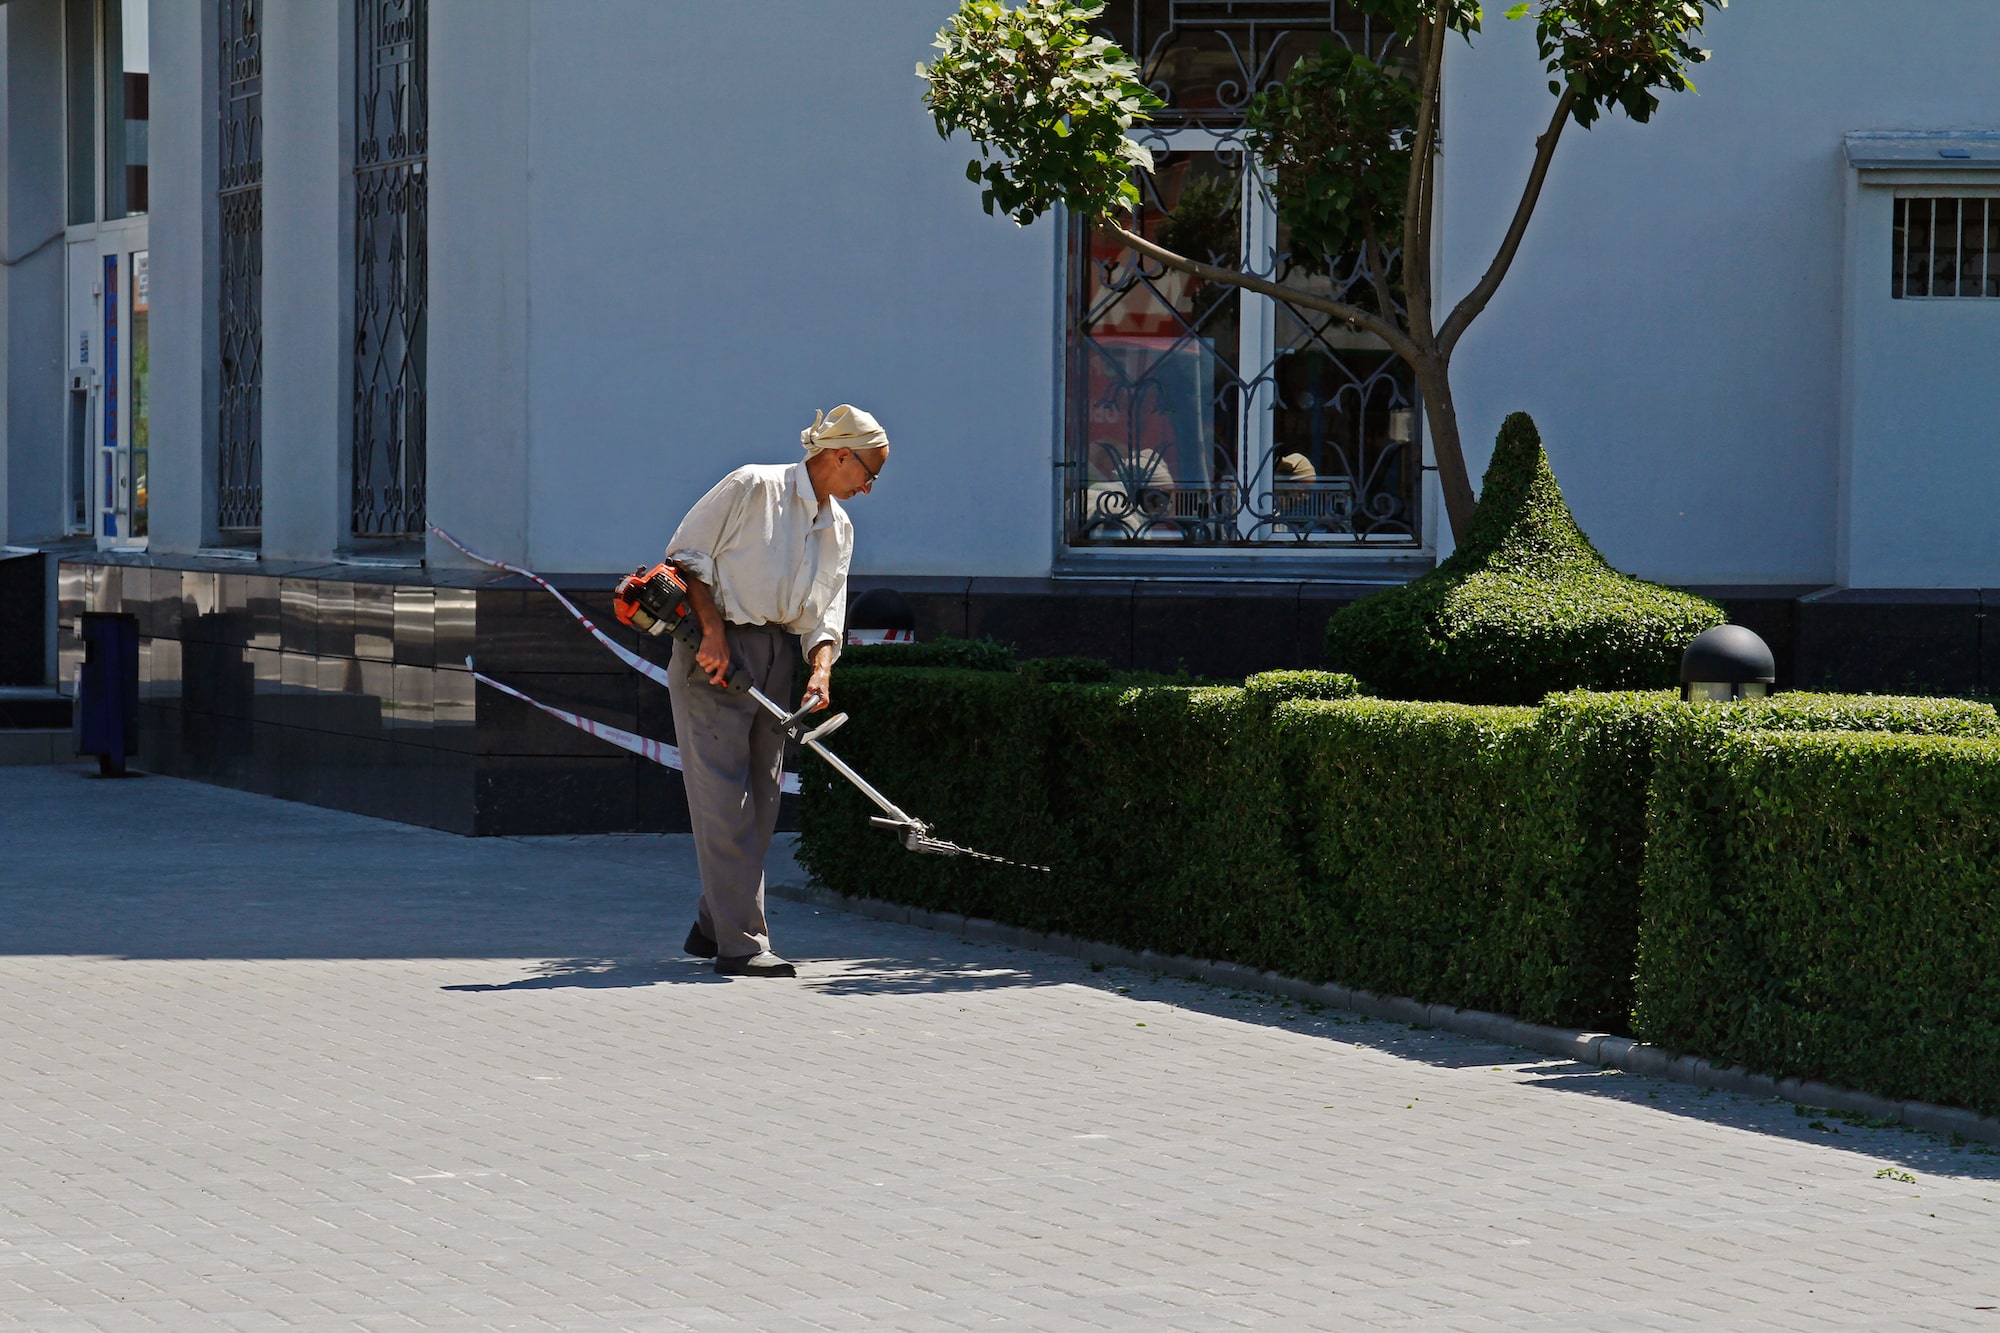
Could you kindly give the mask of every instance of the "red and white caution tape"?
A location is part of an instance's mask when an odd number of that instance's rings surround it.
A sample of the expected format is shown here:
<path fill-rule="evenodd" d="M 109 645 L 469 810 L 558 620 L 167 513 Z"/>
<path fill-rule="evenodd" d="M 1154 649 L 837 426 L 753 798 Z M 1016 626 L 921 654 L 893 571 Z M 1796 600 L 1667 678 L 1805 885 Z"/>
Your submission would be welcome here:
<path fill-rule="evenodd" d="M 677 746 L 647 738 L 541 702 L 478 671 L 469 657 L 467 663 L 475 680 L 535 708 L 597 738 L 666 767 L 681 771 L 683 763 Z M 465 555 L 488 566 L 525 577 L 551 594 L 594 638 L 632 668 L 664 687 L 670 679 L 668 671 L 632 652 L 599 630 L 587 616 L 556 588 L 533 571 L 474 552 L 435 524 L 427 524 L 427 528 Z M 800 792 L 799 776 L 793 772 L 784 772 L 780 788 L 786 793 Z"/>
<path fill-rule="evenodd" d="M 559 590 L 533 571 L 472 551 L 436 524 L 427 524 L 428 529 L 466 556 L 488 566 L 527 578 L 549 593 L 601 644 L 633 669 L 662 686 L 668 686 L 670 677 L 666 669 L 641 657 L 605 634 Z"/>
<path fill-rule="evenodd" d="M 677 770 L 683 769 L 679 749 L 672 744 L 644 737 L 543 703 L 474 669 L 471 673 L 477 681 L 535 708 L 599 739 L 659 764 Z M 785 772 L 780 780 L 783 792 L 796 793 L 801 789 L 797 773 Z"/>

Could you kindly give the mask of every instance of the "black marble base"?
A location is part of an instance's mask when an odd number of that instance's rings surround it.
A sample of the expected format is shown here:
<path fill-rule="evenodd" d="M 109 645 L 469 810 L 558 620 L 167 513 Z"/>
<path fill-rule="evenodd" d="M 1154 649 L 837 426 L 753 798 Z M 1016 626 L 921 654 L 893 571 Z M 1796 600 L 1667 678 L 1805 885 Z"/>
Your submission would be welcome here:
<path fill-rule="evenodd" d="M 156 771 L 468 834 L 679 832 L 689 828 L 682 778 L 474 681 L 466 662 L 544 702 L 653 739 L 674 741 L 668 696 L 593 642 L 547 594 L 516 578 L 197 559 L 180 561 L 102 553 L 59 561 L 56 613 L 60 679 L 68 679 L 82 654 L 75 627 L 84 610 L 132 613 L 142 628 L 140 763 Z M 1084 654 L 1132 667 L 1230 680 L 1266 668 L 1319 666 L 1326 618 L 1376 587 L 1326 583 L 1175 583 L 1146 580 L 855 578 L 850 593 L 897 586 L 916 608 L 919 637 L 992 635 L 1029 656 Z M 1701 588 L 1772 645 L 1782 688 L 2000 693 L 2000 591 L 1828 591 L 1805 586 Z M 665 660 L 668 644 L 617 628 L 608 603 L 613 574 L 579 574 L 556 579 L 607 632 L 654 660 Z M 795 798 L 785 798 L 780 827 L 792 827 Z"/>
<path fill-rule="evenodd" d="M 15 555 L 0 554 L 0 686 L 31 686 L 43 683 L 45 672 L 45 627 L 47 623 L 46 586 L 47 556 L 38 553 Z"/>

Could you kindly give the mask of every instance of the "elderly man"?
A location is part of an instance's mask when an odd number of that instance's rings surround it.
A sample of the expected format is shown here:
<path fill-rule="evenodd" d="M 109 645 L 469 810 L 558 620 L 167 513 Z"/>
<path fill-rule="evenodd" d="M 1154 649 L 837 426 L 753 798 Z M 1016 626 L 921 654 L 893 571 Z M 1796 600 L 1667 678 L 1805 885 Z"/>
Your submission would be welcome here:
<path fill-rule="evenodd" d="M 830 674 L 842 642 L 853 527 L 840 502 L 871 489 L 890 452 L 886 435 L 870 414 L 843 403 L 800 434 L 806 457 L 793 465 L 748 465 L 731 472 L 695 505 L 674 533 L 665 554 L 683 573 L 703 635 L 699 651 L 677 641 L 672 652 L 670 695 L 704 894 L 684 948 L 689 954 L 715 958 L 715 971 L 725 975 L 793 977 L 796 967 L 771 951 L 765 914 L 763 865 L 777 817 L 785 739 L 748 696 L 723 691 L 733 666 L 747 670 L 753 684 L 773 699 L 787 698 L 794 679 L 793 643 L 811 671 L 804 695 L 823 711 L 831 702 Z"/>

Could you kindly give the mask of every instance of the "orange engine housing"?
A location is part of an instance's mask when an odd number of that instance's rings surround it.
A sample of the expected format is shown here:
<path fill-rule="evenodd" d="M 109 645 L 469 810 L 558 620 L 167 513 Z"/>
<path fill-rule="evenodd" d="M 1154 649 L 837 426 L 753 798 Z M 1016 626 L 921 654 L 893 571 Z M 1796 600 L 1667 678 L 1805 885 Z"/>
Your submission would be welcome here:
<path fill-rule="evenodd" d="M 613 608 L 619 622 L 649 636 L 673 633 L 692 613 L 687 596 L 687 587 L 672 564 L 663 562 L 649 568 L 642 567 L 619 581 L 614 590 Z"/>

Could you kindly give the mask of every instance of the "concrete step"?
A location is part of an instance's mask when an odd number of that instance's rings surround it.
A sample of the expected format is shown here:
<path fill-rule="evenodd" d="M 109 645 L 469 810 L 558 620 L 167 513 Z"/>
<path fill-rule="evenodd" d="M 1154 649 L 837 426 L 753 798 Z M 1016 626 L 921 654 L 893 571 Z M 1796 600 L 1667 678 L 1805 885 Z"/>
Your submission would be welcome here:
<path fill-rule="evenodd" d="M 52 686 L 0 686 L 0 731 L 66 729 L 72 724 L 72 702 Z"/>
<path fill-rule="evenodd" d="M 76 757 L 72 733 L 68 727 L 61 728 L 31 729 L 25 728 L 0 730 L 0 766 L 41 765 L 72 762 Z"/>

